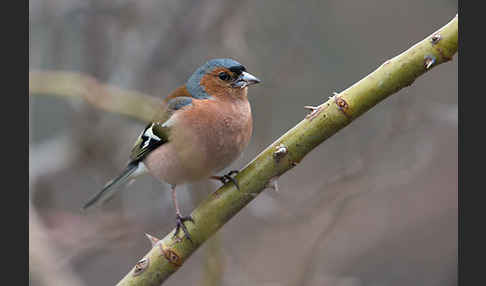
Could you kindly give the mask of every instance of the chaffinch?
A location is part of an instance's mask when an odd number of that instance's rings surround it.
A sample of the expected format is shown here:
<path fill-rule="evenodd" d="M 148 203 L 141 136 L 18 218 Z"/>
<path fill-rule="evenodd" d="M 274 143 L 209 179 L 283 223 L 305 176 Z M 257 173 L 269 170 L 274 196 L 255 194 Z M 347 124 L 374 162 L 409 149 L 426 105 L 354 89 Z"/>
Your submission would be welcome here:
<path fill-rule="evenodd" d="M 238 171 L 233 171 L 223 176 L 213 175 L 227 166 L 237 158 L 248 144 L 252 133 L 252 117 L 250 105 L 247 96 L 247 87 L 261 81 L 246 71 L 245 67 L 233 59 L 212 59 L 200 67 L 192 74 L 184 85 L 176 89 L 164 99 L 165 110 L 160 110 L 166 114 L 164 120 L 148 124 L 139 136 L 132 149 L 129 162 L 125 170 L 117 177 L 108 182 L 101 191 L 91 198 L 82 208 L 86 209 L 104 203 L 116 193 L 119 185 L 147 172 L 162 182 L 170 183 L 171 187 L 172 198 L 176 213 L 176 229 L 174 237 L 182 227 L 186 237 L 191 239 L 183 222 L 194 220 L 189 216 L 185 217 L 181 215 L 176 196 L 176 185 L 208 178 L 220 180 L 224 183 L 231 181 L 238 185 L 232 175 Z"/>

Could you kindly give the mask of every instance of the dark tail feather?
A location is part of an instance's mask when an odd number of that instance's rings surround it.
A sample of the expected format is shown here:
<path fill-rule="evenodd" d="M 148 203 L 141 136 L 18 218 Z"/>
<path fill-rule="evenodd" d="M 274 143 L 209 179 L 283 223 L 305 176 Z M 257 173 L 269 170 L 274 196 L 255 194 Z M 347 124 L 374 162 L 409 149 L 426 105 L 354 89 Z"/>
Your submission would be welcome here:
<path fill-rule="evenodd" d="M 116 187 L 128 180 L 132 174 L 138 167 L 138 163 L 130 163 L 124 171 L 117 177 L 111 180 L 104 186 L 102 190 L 95 195 L 87 202 L 83 205 L 82 210 L 86 210 L 96 205 L 101 205 L 106 202 L 114 196 L 120 189 Z"/>

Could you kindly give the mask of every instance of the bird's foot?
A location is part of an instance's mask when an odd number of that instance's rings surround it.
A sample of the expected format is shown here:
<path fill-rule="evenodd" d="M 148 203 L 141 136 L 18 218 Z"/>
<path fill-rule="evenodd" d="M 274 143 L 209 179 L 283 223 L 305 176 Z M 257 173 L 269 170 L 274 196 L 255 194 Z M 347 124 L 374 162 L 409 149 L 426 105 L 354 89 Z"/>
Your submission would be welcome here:
<path fill-rule="evenodd" d="M 233 177 L 232 176 L 239 173 L 239 171 L 235 170 L 233 170 L 222 176 L 212 176 L 211 178 L 221 181 L 223 184 L 223 185 L 229 182 L 231 182 L 235 185 L 238 190 L 240 190 L 239 185 L 236 179 Z"/>
<path fill-rule="evenodd" d="M 176 218 L 176 229 L 174 233 L 173 237 L 177 237 L 178 232 L 179 234 L 180 229 L 182 229 L 184 233 L 184 237 L 185 237 L 190 241 L 192 242 L 190 235 L 184 223 L 186 221 L 192 221 L 190 222 L 194 223 L 194 221 L 192 217 L 190 216 L 183 217 L 178 214 Z"/>

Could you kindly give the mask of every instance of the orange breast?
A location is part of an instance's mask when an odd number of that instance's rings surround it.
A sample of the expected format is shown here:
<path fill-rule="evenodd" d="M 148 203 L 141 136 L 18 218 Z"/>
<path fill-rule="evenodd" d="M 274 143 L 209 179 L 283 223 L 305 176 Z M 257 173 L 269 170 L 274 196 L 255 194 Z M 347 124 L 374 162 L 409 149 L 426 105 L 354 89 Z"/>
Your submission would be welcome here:
<path fill-rule="evenodd" d="M 199 100 L 194 103 L 194 107 L 183 111 L 180 115 L 178 124 L 174 126 L 174 138 L 170 138 L 176 145 L 181 161 L 196 177 L 207 177 L 219 171 L 227 166 L 236 159 L 247 146 L 251 138 L 252 132 L 252 119 L 250 106 L 248 100 L 240 100 L 236 102 L 223 102 L 215 100 Z"/>

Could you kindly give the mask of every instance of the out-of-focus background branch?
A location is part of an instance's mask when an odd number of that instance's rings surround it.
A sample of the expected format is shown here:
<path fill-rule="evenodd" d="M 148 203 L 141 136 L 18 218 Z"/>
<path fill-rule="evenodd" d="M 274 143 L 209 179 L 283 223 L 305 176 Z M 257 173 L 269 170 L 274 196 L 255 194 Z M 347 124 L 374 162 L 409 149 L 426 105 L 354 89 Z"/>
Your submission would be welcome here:
<path fill-rule="evenodd" d="M 163 103 L 161 99 L 156 97 L 150 96 L 134 91 L 125 90 L 99 82 L 93 77 L 73 72 L 59 71 L 33 71 L 29 73 L 29 95 L 53 95 L 63 97 L 77 97 L 84 100 L 94 106 L 103 110 L 129 116 L 146 122 L 163 120 L 159 118 L 159 113 L 166 114 L 160 111 L 163 110 Z"/>
<path fill-rule="evenodd" d="M 280 179 L 280 192 L 264 192 L 220 231 L 218 256 L 215 270 L 221 285 L 455 285 L 457 258 L 457 60 L 421 77 L 411 86 L 353 123 L 307 157 L 306 162 Z M 301 120 L 306 111 L 296 107 L 323 102 L 322 94 L 340 90 L 372 71 L 376 66 L 449 20 L 457 12 L 457 2 L 444 0 L 399 2 L 381 1 L 311 1 L 304 4 L 291 1 L 103 1 L 39 0 L 29 2 L 30 45 L 29 64 L 31 70 L 72 70 L 91 75 L 99 81 L 161 98 L 183 82 L 197 66 L 212 57 L 233 57 L 246 65 L 251 72 L 263 79 L 263 84 L 249 92 L 255 119 L 253 139 L 245 154 L 229 168 L 240 168 L 287 129 Z M 123 167 L 131 146 L 144 123 L 97 110 L 80 100 L 65 101 L 50 97 L 30 97 L 30 198 L 36 217 L 30 220 L 31 228 L 41 226 L 40 246 L 49 250 L 58 268 L 35 272 L 39 259 L 31 258 L 31 285 L 52 285 L 41 275 L 49 275 L 61 285 L 64 278 L 90 285 L 115 284 L 131 267 L 137 258 L 149 248 L 144 232 L 160 236 L 173 228 L 173 212 L 167 187 L 148 177 L 139 179 L 99 212 L 83 216 L 78 211 L 82 203 Z M 212 246 L 208 242 L 167 282 L 176 285 L 199 285 L 212 263 L 206 252 Z M 191 196 L 191 191 L 204 189 L 201 184 L 181 188 L 180 196 L 183 209 L 189 212 L 200 198 Z M 292 243 L 296 236 L 310 242 L 305 248 L 296 249 Z M 31 244 L 31 256 L 39 255 Z M 217 184 L 207 183 L 211 192 Z M 61 270 L 67 277 L 54 275 Z"/>

